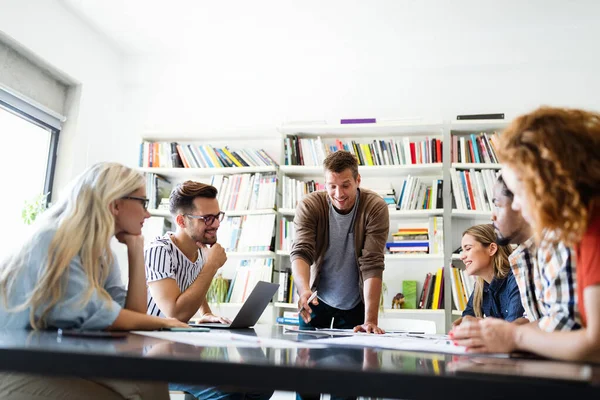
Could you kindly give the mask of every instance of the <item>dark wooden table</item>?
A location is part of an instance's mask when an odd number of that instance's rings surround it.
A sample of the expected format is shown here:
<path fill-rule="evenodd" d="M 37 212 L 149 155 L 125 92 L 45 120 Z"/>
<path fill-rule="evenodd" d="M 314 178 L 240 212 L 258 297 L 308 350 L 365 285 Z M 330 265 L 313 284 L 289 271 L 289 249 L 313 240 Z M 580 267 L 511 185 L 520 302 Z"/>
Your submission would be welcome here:
<path fill-rule="evenodd" d="M 200 347 L 132 334 L 120 339 L 102 339 L 59 336 L 56 332 L 0 331 L 0 370 L 24 372 L 35 374 L 159 381 L 205 384 L 242 389 L 264 389 L 409 399 L 414 398 L 565 398 L 600 398 L 600 366 L 531 359 L 504 359 L 364 348 L 332 347 L 317 349 L 294 349 L 248 348 L 237 346 L 235 342 L 221 347 Z M 283 334 L 281 327 L 259 327 L 254 330 L 238 332 L 262 337 L 283 338 L 294 341 L 304 340 L 306 335 Z"/>

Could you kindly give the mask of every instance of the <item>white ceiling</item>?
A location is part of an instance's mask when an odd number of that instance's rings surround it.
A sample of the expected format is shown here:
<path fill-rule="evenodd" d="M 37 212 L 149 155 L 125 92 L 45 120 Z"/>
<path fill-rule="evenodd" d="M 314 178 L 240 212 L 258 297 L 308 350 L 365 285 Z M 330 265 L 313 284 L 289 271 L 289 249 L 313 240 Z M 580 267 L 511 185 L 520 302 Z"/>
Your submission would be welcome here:
<path fill-rule="evenodd" d="M 416 47 L 435 49 L 440 42 L 454 42 L 458 48 L 445 50 L 451 52 L 471 47 L 472 42 L 494 33 L 507 32 L 505 39 L 519 43 L 526 39 L 534 48 L 537 41 L 547 35 L 547 26 L 554 26 L 558 32 L 595 29 L 600 8 L 597 0 L 578 0 L 566 3 L 562 0 L 504 0 L 501 4 L 475 0 L 254 0 L 61 0 L 66 7 L 106 38 L 126 56 L 149 55 L 167 56 L 171 53 L 188 56 L 192 53 L 208 54 L 206 51 L 251 53 L 256 48 L 266 51 L 294 51 L 298 56 L 308 49 L 319 47 L 330 51 L 343 47 L 358 48 L 367 40 L 370 48 L 393 37 L 401 49 L 404 45 L 409 49 Z M 491 41 L 487 48 L 497 48 L 504 44 Z"/>

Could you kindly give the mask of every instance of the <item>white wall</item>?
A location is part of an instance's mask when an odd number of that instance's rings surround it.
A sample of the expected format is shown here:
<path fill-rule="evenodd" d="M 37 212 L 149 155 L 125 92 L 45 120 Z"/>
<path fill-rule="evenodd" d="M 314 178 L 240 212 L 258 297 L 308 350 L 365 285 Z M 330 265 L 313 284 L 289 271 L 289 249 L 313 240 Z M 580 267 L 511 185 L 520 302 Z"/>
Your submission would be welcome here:
<path fill-rule="evenodd" d="M 88 166 L 99 161 L 121 161 L 128 158 L 133 149 L 116 145 L 124 134 L 124 118 L 122 85 L 123 57 L 100 36 L 64 7 L 61 2 L 54 0 L 0 0 L 0 30 L 36 55 L 53 68 L 60 71 L 78 84 L 69 90 L 65 107 L 68 119 L 61 132 L 54 186 L 55 194 L 59 192 L 70 180 Z M 114 246 L 121 266 L 125 268 L 127 259 L 124 247 L 118 244 Z M 127 271 L 123 269 L 125 277 Z"/>
<path fill-rule="evenodd" d="M 447 119 L 461 113 L 504 112 L 511 117 L 542 104 L 577 106 L 600 110 L 600 53 L 596 52 L 600 28 L 596 18 L 600 13 L 600 2 L 589 0 L 568 2 L 552 0 L 526 2 L 511 0 L 500 3 L 488 1 L 414 1 L 381 0 L 371 1 L 240 2 L 228 11 L 222 4 L 201 5 L 203 13 L 182 20 L 165 18 L 161 28 L 166 38 L 172 30 L 182 34 L 178 43 L 171 43 L 175 54 L 129 58 L 125 71 L 125 101 L 133 115 L 131 134 L 139 137 L 143 131 L 157 131 L 177 137 L 181 132 L 208 135 L 234 131 L 238 127 L 255 127 L 257 131 L 273 134 L 276 125 L 289 120 L 335 120 L 341 117 L 422 117 L 428 120 Z M 245 129 L 240 135 L 254 134 L 251 129 Z"/>
<path fill-rule="evenodd" d="M 68 104 L 68 120 L 61 135 L 55 183 L 55 189 L 59 190 L 73 177 L 92 163 L 103 160 L 119 160 L 124 157 L 120 147 L 113 145 L 123 132 L 122 117 L 122 56 L 109 46 L 105 40 L 55 0 L 0 0 L 0 30 L 48 63 L 80 84 L 80 88 L 72 91 L 69 95 Z"/>

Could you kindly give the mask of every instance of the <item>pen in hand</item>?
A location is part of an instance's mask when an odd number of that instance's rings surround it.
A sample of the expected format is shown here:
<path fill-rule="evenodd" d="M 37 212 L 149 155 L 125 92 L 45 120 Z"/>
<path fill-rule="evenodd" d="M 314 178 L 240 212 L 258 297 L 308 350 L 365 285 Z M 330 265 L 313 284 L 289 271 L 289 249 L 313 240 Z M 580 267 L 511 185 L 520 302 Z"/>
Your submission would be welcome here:
<path fill-rule="evenodd" d="M 305 304 L 300 304 L 299 313 L 307 324 L 311 319 L 310 315 L 312 311 L 310 308 L 310 304 L 317 296 L 317 290 L 310 295 Z"/>

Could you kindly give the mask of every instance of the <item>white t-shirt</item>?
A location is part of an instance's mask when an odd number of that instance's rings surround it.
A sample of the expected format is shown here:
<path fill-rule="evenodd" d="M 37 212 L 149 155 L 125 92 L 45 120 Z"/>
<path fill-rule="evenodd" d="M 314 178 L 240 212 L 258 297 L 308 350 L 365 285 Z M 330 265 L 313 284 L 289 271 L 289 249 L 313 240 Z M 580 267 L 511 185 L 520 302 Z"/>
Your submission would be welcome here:
<path fill-rule="evenodd" d="M 204 250 L 199 250 L 196 262 L 190 261 L 176 245 L 172 241 L 170 237 L 173 232 L 168 232 L 163 236 L 158 237 L 147 246 L 144 253 L 146 277 L 148 283 L 165 279 L 175 279 L 181 292 L 184 292 L 195 280 L 202 269 L 205 258 Z M 148 293 L 147 314 L 162 317 L 167 317 L 161 311 L 152 297 L 149 288 Z"/>

